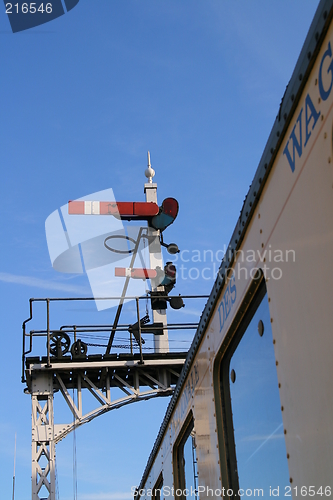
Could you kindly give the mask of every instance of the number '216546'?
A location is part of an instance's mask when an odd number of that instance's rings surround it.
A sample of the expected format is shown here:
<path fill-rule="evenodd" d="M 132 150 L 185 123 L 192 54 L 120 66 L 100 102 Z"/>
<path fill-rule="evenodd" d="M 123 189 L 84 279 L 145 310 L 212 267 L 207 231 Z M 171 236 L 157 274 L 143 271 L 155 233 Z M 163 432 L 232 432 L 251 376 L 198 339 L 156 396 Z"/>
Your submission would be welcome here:
<path fill-rule="evenodd" d="M 14 4 L 10 3 L 6 3 L 5 8 L 6 6 L 6 12 L 7 14 L 11 14 L 16 12 L 18 14 L 20 10 L 23 14 L 29 13 L 33 14 L 38 12 L 40 13 L 44 13 L 44 12 L 48 14 L 52 13 L 52 3 L 46 3 L 45 8 L 44 7 L 44 3 L 39 4 L 39 6 L 37 6 L 38 4 L 34 2 L 32 3 L 24 3 L 20 6 L 18 3 Z"/>
<path fill-rule="evenodd" d="M 303 486 L 298 488 L 297 486 L 294 487 L 286 486 L 284 496 L 311 496 L 319 495 L 322 496 L 331 496 L 331 487 L 329 486 L 324 487 L 322 486 L 317 489 L 313 486 Z"/>

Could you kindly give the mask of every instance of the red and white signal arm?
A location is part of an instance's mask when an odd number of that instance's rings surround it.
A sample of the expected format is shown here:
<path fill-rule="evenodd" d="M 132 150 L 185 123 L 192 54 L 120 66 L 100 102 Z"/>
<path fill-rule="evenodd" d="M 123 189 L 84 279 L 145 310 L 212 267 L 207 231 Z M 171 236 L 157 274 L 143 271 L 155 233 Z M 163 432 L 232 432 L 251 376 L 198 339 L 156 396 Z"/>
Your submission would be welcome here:
<path fill-rule="evenodd" d="M 126 220 L 147 220 L 148 218 L 156 216 L 159 212 L 159 208 L 157 204 L 153 202 L 119 202 L 97 201 L 68 201 L 68 213 L 71 215 L 111 215 Z"/>
<path fill-rule="evenodd" d="M 157 272 L 155 269 L 137 268 L 124 268 L 116 267 L 115 270 L 115 277 L 129 277 L 135 279 L 153 279 L 157 277 Z"/>
<path fill-rule="evenodd" d="M 179 205 L 177 200 L 171 197 L 165 199 L 160 208 L 155 202 L 118 202 L 96 201 L 68 201 L 68 213 L 71 215 L 112 215 L 123 220 L 144 220 L 149 221 L 149 225 L 158 230 L 163 231 L 171 224 L 172 224 L 177 216 L 179 209 Z"/>

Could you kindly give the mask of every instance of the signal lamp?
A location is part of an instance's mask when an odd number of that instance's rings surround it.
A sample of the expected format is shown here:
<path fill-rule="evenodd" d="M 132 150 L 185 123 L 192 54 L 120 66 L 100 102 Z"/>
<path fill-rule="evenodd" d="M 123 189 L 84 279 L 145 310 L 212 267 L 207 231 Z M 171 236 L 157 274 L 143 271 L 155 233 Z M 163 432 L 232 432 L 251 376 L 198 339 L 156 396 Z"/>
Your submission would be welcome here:
<path fill-rule="evenodd" d="M 181 307 L 185 307 L 183 300 L 179 294 L 179 297 L 171 297 L 170 300 L 170 304 L 171 308 L 175 309 L 177 310 L 183 308 Z"/>
<path fill-rule="evenodd" d="M 164 277 L 160 284 L 164 286 L 165 292 L 167 295 L 172 290 L 176 283 L 176 266 L 171 262 L 167 262 L 165 266 L 164 267 Z"/>
<path fill-rule="evenodd" d="M 167 245 L 166 246 L 168 253 L 172 255 L 175 254 L 179 253 L 180 251 L 176 243 L 171 243 Z"/>
<path fill-rule="evenodd" d="M 176 199 L 172 198 L 166 198 L 162 203 L 162 211 L 167 215 L 174 218 L 175 219 L 178 213 L 179 207 L 178 201 Z"/>
<path fill-rule="evenodd" d="M 150 224 L 153 228 L 157 230 L 164 231 L 168 226 L 172 224 L 177 216 L 179 208 L 179 205 L 177 200 L 173 198 L 166 198 L 163 202 L 161 206 L 157 215 L 153 217 Z"/>
<path fill-rule="evenodd" d="M 168 244 L 164 243 L 163 238 L 163 233 L 160 233 L 160 245 L 166 248 L 169 254 L 175 254 L 180 252 L 179 248 L 177 244 L 173 243 Z"/>
<path fill-rule="evenodd" d="M 164 267 L 164 272 L 166 277 L 170 280 L 175 281 L 176 279 L 176 266 L 170 261 L 166 263 L 166 264 Z"/>

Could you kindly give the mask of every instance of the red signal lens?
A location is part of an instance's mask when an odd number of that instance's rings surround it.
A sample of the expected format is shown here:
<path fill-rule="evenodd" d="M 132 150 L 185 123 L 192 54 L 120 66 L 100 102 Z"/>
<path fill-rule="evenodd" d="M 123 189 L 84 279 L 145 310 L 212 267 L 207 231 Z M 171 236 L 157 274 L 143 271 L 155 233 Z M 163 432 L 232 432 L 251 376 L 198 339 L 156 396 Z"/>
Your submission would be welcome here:
<path fill-rule="evenodd" d="M 173 262 L 167 262 L 167 263 L 164 268 L 165 275 L 171 279 L 176 279 L 176 268 L 174 264 L 171 263 Z"/>
<path fill-rule="evenodd" d="M 177 200 L 173 198 L 167 198 L 163 201 L 162 205 L 163 213 L 170 216 L 174 218 L 177 216 L 179 208 L 179 205 Z"/>

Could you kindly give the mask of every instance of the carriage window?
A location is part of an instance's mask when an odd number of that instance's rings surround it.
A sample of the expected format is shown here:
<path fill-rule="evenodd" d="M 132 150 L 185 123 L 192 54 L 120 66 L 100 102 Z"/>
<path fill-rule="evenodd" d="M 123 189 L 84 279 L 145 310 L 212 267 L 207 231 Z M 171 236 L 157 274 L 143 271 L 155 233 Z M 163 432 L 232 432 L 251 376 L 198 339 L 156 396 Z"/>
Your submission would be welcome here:
<path fill-rule="evenodd" d="M 177 448 L 177 452 L 176 456 L 177 462 L 177 485 L 175 485 L 175 489 L 181 490 L 182 494 L 175 497 L 178 499 L 184 500 L 188 498 L 199 500 L 199 495 L 197 491 L 198 485 L 197 463 L 196 452 L 195 431 L 193 423 L 192 419 L 186 430 L 184 435 Z"/>
<path fill-rule="evenodd" d="M 261 298 L 248 314 L 247 322 L 239 336 L 235 338 L 226 361 L 221 363 L 224 388 L 224 395 L 229 394 L 229 428 L 234 429 L 233 438 L 229 439 L 229 450 L 233 448 L 231 461 L 233 470 L 236 474 L 229 473 L 231 487 L 245 490 L 260 490 L 258 495 L 265 498 L 270 497 L 270 486 L 284 492 L 284 488 L 289 484 L 289 476 L 277 374 L 270 318 L 267 295 L 262 288 Z"/>
<path fill-rule="evenodd" d="M 154 487 L 153 492 L 153 500 L 161 500 L 162 496 L 163 482 L 163 477 L 161 473 Z"/>

